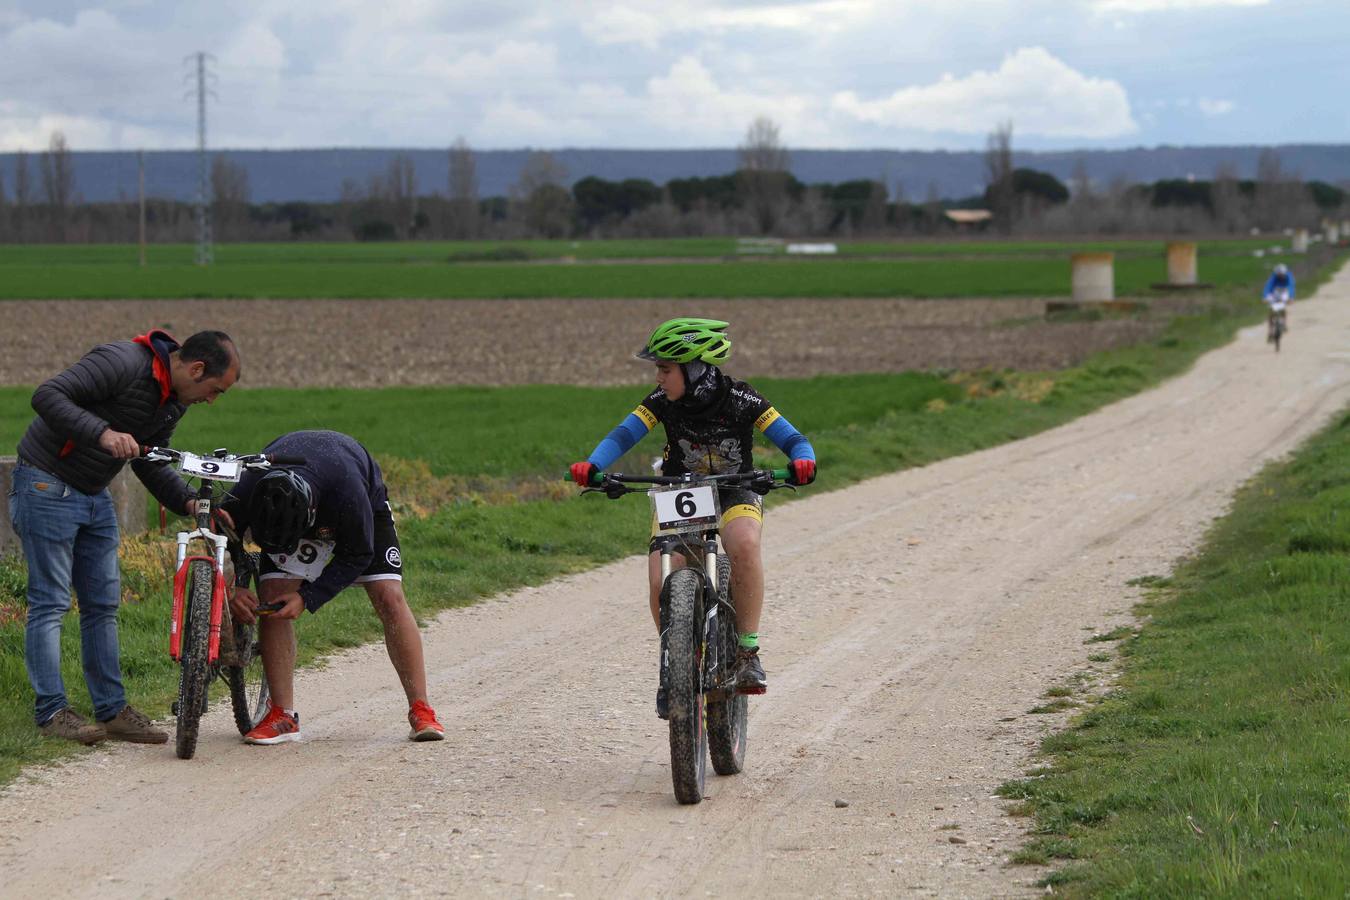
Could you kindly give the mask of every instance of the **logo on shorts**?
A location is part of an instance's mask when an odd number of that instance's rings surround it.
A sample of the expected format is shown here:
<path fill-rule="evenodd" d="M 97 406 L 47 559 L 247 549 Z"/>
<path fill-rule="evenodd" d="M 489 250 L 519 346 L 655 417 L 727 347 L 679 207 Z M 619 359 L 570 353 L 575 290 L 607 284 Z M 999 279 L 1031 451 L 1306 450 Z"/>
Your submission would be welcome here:
<path fill-rule="evenodd" d="M 387 563 L 394 568 L 401 568 L 401 555 L 398 547 L 391 547 L 387 549 L 385 556 Z"/>
<path fill-rule="evenodd" d="M 317 529 L 316 537 L 321 540 L 333 540 L 335 532 L 333 528 L 325 526 Z"/>

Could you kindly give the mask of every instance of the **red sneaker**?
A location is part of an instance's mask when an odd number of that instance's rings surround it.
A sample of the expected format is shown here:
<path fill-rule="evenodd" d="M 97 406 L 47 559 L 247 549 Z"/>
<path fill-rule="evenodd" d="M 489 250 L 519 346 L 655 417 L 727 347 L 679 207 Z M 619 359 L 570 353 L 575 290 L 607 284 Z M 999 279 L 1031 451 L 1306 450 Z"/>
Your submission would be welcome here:
<path fill-rule="evenodd" d="M 297 742 L 301 740 L 301 736 L 297 714 L 288 714 L 281 708 L 270 707 L 267 715 L 243 738 L 246 743 L 258 745 L 271 745 L 286 742 Z"/>
<path fill-rule="evenodd" d="M 431 741 L 439 741 L 444 739 L 444 728 L 437 720 L 434 710 L 425 701 L 415 701 L 408 712 L 408 718 L 411 728 L 409 739 L 416 742 Z"/>

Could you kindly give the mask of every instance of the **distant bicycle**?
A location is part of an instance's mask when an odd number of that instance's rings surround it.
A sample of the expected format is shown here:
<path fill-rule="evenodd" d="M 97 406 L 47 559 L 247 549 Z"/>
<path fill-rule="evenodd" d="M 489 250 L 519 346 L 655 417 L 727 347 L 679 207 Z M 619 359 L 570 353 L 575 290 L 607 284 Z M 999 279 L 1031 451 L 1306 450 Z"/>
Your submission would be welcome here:
<path fill-rule="evenodd" d="M 198 480 L 194 530 L 178 532 L 170 628 L 170 656 L 181 667 L 178 697 L 173 706 L 176 722 L 175 752 L 181 759 L 193 758 L 197 744 L 200 718 L 207 709 L 210 681 L 219 676 L 229 685 L 236 727 L 245 735 L 266 710 L 268 694 L 257 643 L 257 626 L 232 621 L 226 596 L 225 557 L 229 553 L 235 570 L 235 585 L 246 586 L 257 578 L 257 556 L 247 553 L 237 535 L 214 516 L 216 483 L 237 483 L 245 469 L 268 469 L 274 465 L 304 464 L 304 458 L 257 454 L 238 456 L 221 449 L 206 457 L 167 448 L 145 447 L 142 458 L 148 462 L 174 466 L 191 480 Z M 189 555 L 189 547 L 196 541 L 205 545 L 199 553 Z M 260 606 L 261 615 L 273 611 Z"/>
<path fill-rule="evenodd" d="M 1288 291 L 1284 289 L 1278 289 L 1265 296 L 1264 300 L 1268 307 L 1268 343 L 1272 343 L 1276 352 L 1279 352 L 1283 334 L 1287 331 L 1286 311 L 1290 301 Z"/>
<path fill-rule="evenodd" d="M 660 685 L 666 689 L 672 778 L 675 796 L 681 804 L 699 803 L 705 794 L 707 760 L 710 755 L 717 775 L 737 774 L 743 769 L 747 743 L 747 698 L 735 688 L 735 663 L 738 645 L 735 604 L 731 591 L 731 565 L 720 544 L 718 487 L 743 487 L 761 494 L 786 486 L 787 469 L 713 475 L 651 476 L 596 473 L 585 492 L 603 492 L 613 500 L 633 492 L 649 492 L 659 533 L 656 541 L 661 555 L 660 634 Z M 687 562 L 686 567 L 674 568 L 672 556 L 678 552 Z"/>

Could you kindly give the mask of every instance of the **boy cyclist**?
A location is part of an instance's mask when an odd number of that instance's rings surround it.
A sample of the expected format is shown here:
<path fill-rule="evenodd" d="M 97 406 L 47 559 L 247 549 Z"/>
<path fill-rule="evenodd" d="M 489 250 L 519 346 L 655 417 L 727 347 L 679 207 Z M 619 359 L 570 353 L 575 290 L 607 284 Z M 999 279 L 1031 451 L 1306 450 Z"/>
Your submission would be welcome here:
<path fill-rule="evenodd" d="M 663 454 L 662 475 L 719 474 L 752 471 L 753 431 L 760 430 L 790 458 L 788 483 L 805 485 L 815 480 L 816 464 L 813 446 L 750 385 L 730 378 L 718 367 L 729 359 L 731 343 L 724 330 L 727 322 L 697 318 L 675 318 L 657 327 L 636 357 L 655 362 L 657 387 L 582 461 L 571 465 L 571 475 L 579 486 L 589 486 L 592 475 L 609 467 L 659 423 L 665 427 L 667 441 Z M 759 657 L 758 627 L 762 611 L 764 584 L 761 556 L 762 496 L 742 487 L 721 489 L 721 539 L 732 563 L 732 585 L 739 636 L 736 683 L 740 693 L 763 694 L 768 684 Z M 659 630 L 660 552 L 649 553 L 650 611 Z M 665 697 L 658 691 L 657 712 L 665 718 Z"/>

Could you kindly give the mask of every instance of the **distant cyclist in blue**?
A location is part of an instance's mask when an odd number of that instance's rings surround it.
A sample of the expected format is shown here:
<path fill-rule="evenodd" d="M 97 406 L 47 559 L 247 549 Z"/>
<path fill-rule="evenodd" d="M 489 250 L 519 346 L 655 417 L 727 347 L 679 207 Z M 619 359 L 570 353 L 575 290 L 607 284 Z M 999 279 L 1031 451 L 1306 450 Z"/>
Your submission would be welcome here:
<path fill-rule="evenodd" d="M 1263 301 L 1270 310 L 1269 314 L 1272 319 L 1278 313 L 1282 313 L 1284 318 L 1284 330 L 1288 332 L 1288 306 L 1295 298 L 1295 277 L 1285 264 L 1281 263 L 1275 266 L 1263 289 Z M 1280 307 L 1277 311 L 1277 303 Z"/>
<path fill-rule="evenodd" d="M 816 477 L 815 453 L 809 441 L 751 386 L 728 376 L 718 367 L 730 357 L 731 342 L 725 332 L 727 322 L 697 318 L 679 318 L 665 322 L 655 330 L 636 356 L 655 363 L 657 387 L 588 456 L 570 467 L 576 484 L 587 487 L 593 474 L 608 467 L 659 424 L 665 426 L 666 442 L 661 469 L 663 475 L 751 472 L 754 431 L 761 432 L 789 457 L 789 484 L 809 485 Z M 746 488 L 722 488 L 721 535 L 731 561 L 739 640 L 736 682 L 739 693 L 763 694 L 768 684 L 758 656 L 758 628 L 763 604 L 764 584 L 761 556 L 762 497 Z M 660 552 L 649 553 L 650 609 L 659 629 Z M 657 714 L 665 718 L 665 696 L 658 692 Z"/>

